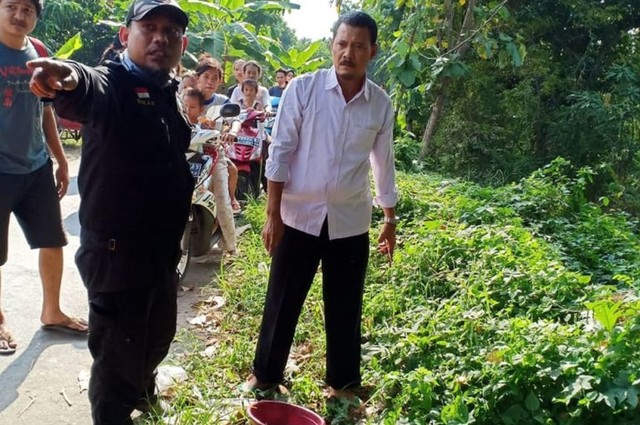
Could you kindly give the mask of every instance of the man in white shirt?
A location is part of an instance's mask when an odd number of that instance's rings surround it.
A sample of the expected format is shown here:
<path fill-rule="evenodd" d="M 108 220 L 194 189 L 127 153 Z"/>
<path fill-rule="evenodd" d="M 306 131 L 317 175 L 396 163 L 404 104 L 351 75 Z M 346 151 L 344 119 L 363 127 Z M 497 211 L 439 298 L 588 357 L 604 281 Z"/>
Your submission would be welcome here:
<path fill-rule="evenodd" d="M 364 12 L 352 12 L 340 17 L 335 26 L 332 46 L 333 67 L 299 77 L 291 81 L 281 100 L 265 175 L 269 178 L 267 217 L 262 234 L 265 247 L 272 256 L 269 284 L 261 328 L 254 361 L 254 372 L 245 385 L 245 389 L 265 389 L 274 387 L 281 381 L 300 312 L 318 266 L 322 260 L 323 292 L 327 339 L 327 364 L 326 381 L 333 395 L 342 396 L 360 384 L 361 330 L 362 299 L 368 259 L 372 204 L 369 175 L 371 170 L 375 181 L 376 203 L 383 208 L 385 218 L 378 241 L 378 250 L 391 259 L 395 243 L 395 206 L 397 199 L 392 143 L 394 116 L 389 96 L 366 77 L 366 67 L 376 53 L 377 26 L 374 20 Z"/>

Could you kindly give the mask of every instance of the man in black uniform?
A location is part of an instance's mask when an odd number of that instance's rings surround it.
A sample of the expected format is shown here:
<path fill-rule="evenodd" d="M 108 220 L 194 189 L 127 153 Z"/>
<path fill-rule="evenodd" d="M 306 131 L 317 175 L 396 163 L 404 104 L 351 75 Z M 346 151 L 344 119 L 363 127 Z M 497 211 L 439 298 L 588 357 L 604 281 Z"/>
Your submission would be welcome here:
<path fill-rule="evenodd" d="M 27 63 L 34 70 L 30 87 L 37 96 L 54 98 L 55 110 L 63 117 L 83 123 L 83 149 L 78 181 L 81 203 L 79 214 L 82 229 L 80 247 L 76 255 L 77 266 L 88 291 L 90 308 L 89 325 L 89 348 L 94 360 L 89 388 L 94 424 L 132 424 L 130 416 L 135 408 L 142 409 L 155 401 L 155 370 L 167 353 L 176 330 L 177 265 L 181 236 L 188 216 L 193 182 L 184 154 L 189 144 L 190 128 L 179 109 L 176 96 L 177 82 L 171 76 L 186 46 L 185 30 L 189 19 L 174 0 L 135 0 L 128 13 L 125 27 L 120 28 L 120 38 L 126 49 L 119 61 L 92 68 L 70 61 L 40 59 Z"/>

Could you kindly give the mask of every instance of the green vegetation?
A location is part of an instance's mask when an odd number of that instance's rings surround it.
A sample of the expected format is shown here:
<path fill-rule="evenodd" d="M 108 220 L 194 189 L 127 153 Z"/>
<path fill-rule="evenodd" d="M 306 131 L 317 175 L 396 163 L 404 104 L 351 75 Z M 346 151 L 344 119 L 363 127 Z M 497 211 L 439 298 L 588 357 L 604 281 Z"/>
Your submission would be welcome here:
<path fill-rule="evenodd" d="M 364 379 L 371 393 L 362 395 L 362 404 L 327 404 L 323 394 L 324 336 L 319 284 L 314 286 L 300 322 L 286 378 L 287 399 L 322 413 L 333 424 L 468 424 L 623 425 L 640 423 L 640 313 L 640 65 L 640 2 L 628 0 L 443 0 L 332 0 L 343 9 L 364 8 L 379 21 L 379 54 L 369 75 L 390 92 L 397 114 L 395 152 L 400 175 L 399 248 L 392 267 L 372 250 L 364 317 Z M 240 255 L 228 259 L 222 274 L 201 303 L 202 325 L 181 333 L 172 360 L 187 369 L 190 379 L 171 394 L 174 417 L 180 424 L 243 423 L 246 400 L 237 389 L 250 372 L 266 287 L 269 260 L 258 236 L 264 219 L 263 204 L 255 202 L 245 213 L 253 228 L 242 237 Z M 310 72 L 330 57 L 325 44 L 296 39 L 281 19 L 285 9 L 296 7 L 295 1 L 179 0 L 192 17 L 187 64 L 205 50 L 229 67 L 235 57 L 251 57 L 266 64 L 265 77 L 281 66 Z M 48 0 L 36 34 L 56 50 L 81 27 L 84 43 L 74 58 L 93 64 L 115 32 L 107 21 L 122 22 L 129 1 L 74 2 L 67 0 Z"/>
<path fill-rule="evenodd" d="M 587 196 L 592 202 L 611 193 L 610 203 L 637 216 L 640 211 L 640 120 L 640 50 L 640 3 L 627 0 L 544 0 L 530 1 L 464 0 L 426 1 L 404 0 L 337 1 L 346 8 L 363 7 L 375 16 L 380 25 L 380 52 L 372 75 L 390 91 L 398 115 L 397 127 L 415 147 L 416 157 L 429 169 L 494 185 L 517 181 L 561 155 L 577 167 L 588 166 L 602 171 L 590 185 Z"/>
<path fill-rule="evenodd" d="M 295 69 L 299 73 L 311 71 L 327 63 L 328 53 L 326 44 L 321 41 L 298 40 L 293 31 L 284 22 L 283 15 L 286 11 L 299 8 L 297 3 L 287 0 L 211 0 L 205 1 L 177 0 L 191 19 L 187 33 L 189 44 L 182 65 L 191 70 L 201 54 L 206 53 L 219 60 L 225 70 L 226 80 L 233 80 L 232 63 L 237 58 L 258 60 L 264 67 L 262 82 L 269 87 L 275 70 L 281 67 Z M 124 22 L 131 0 L 47 0 L 41 17 L 33 34 L 44 41 L 58 57 L 65 58 L 71 53 L 73 59 L 89 65 L 98 65 L 104 51 L 115 39 L 118 29 Z"/>
<path fill-rule="evenodd" d="M 602 207 L 585 201 L 585 184 L 590 174 L 585 170 L 573 171 L 567 161 L 559 160 L 515 184 L 495 189 L 426 174 L 401 174 L 399 181 L 402 198 L 397 211 L 404 219 L 399 231 L 400 246 L 392 266 L 372 251 L 364 310 L 364 383 L 371 391 L 359 409 L 353 404 L 326 404 L 323 393 L 324 339 L 320 284 L 314 285 L 299 325 L 285 384 L 290 394 L 281 397 L 323 413 L 332 424 L 366 423 L 521 424 L 633 424 L 639 419 L 638 394 L 640 390 L 640 290 L 640 223 L 619 212 L 602 212 Z M 180 424 L 243 423 L 243 402 L 238 388 L 250 372 L 268 274 L 268 261 L 258 233 L 264 218 L 263 203 L 251 204 L 246 214 L 254 229 L 243 236 L 240 255 L 231 259 L 201 310 L 208 321 L 196 330 L 181 333 L 176 361 L 186 369 L 191 379 L 176 389 L 173 405 Z"/>
<path fill-rule="evenodd" d="M 406 158 L 413 166 L 497 186 L 517 181 L 561 155 L 577 167 L 590 167 L 598 172 L 598 178 L 590 182 L 586 195 L 593 203 L 606 196 L 609 206 L 640 215 L 640 49 L 640 2 L 628 0 L 509 0 L 322 0 L 344 10 L 362 8 L 376 18 L 379 25 L 378 54 L 369 76 L 389 91 L 397 113 L 396 136 L 401 137 Z M 183 64 L 190 69 L 199 55 L 207 52 L 224 64 L 226 80 L 232 79 L 231 64 L 238 57 L 256 59 L 265 66 L 262 84 L 269 87 L 275 68 L 295 68 L 300 74 L 330 63 L 326 42 L 299 40 L 283 20 L 283 14 L 299 5 L 293 0 L 178 0 L 192 18 L 188 33 L 190 41 Z M 35 33 L 55 51 L 72 39 L 65 52 L 80 47 L 71 58 L 94 65 L 125 17 L 130 0 L 48 0 Z M 81 29 L 82 44 L 71 37 Z"/>

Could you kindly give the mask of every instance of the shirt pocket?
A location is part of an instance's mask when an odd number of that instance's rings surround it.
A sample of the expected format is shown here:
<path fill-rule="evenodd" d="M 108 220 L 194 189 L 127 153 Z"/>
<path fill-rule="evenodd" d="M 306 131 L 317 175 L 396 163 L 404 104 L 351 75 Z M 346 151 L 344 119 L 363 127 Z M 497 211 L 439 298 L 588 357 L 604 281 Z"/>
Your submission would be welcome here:
<path fill-rule="evenodd" d="M 351 147 L 352 151 L 361 159 L 367 159 L 373 148 L 373 145 L 377 136 L 379 128 L 369 123 L 354 122 L 351 130 L 351 134 L 349 138 L 352 146 Z"/>

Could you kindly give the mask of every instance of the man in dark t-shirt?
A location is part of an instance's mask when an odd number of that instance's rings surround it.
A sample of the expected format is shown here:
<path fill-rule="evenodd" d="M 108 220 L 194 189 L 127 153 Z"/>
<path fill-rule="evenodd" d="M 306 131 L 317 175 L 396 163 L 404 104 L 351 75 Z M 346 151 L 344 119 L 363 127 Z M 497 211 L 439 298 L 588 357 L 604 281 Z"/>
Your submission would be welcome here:
<path fill-rule="evenodd" d="M 34 29 L 42 8 L 40 0 L 1 0 L 0 5 L 0 91 L 2 98 L 0 109 L 0 266 L 6 263 L 8 256 L 8 241 L 9 217 L 13 213 L 21 227 L 31 248 L 39 250 L 39 268 L 43 289 L 43 305 L 41 320 L 45 329 L 87 333 L 88 327 L 84 320 L 67 316 L 61 310 L 59 301 L 63 266 L 63 246 L 67 243 L 62 224 L 59 199 L 66 194 L 69 182 L 68 165 L 57 130 L 55 115 L 50 101 L 43 101 L 29 91 L 30 71 L 24 63 L 47 53 L 42 42 L 27 36 Z M 4 316 L 0 309 L 0 354 L 14 354 L 17 345 L 7 328 Z M 55 178 L 49 151 L 56 160 Z"/>
<path fill-rule="evenodd" d="M 281 68 L 276 71 L 276 85 L 269 89 L 269 95 L 272 97 L 282 97 L 282 94 L 287 85 L 286 76 L 286 70 Z"/>

